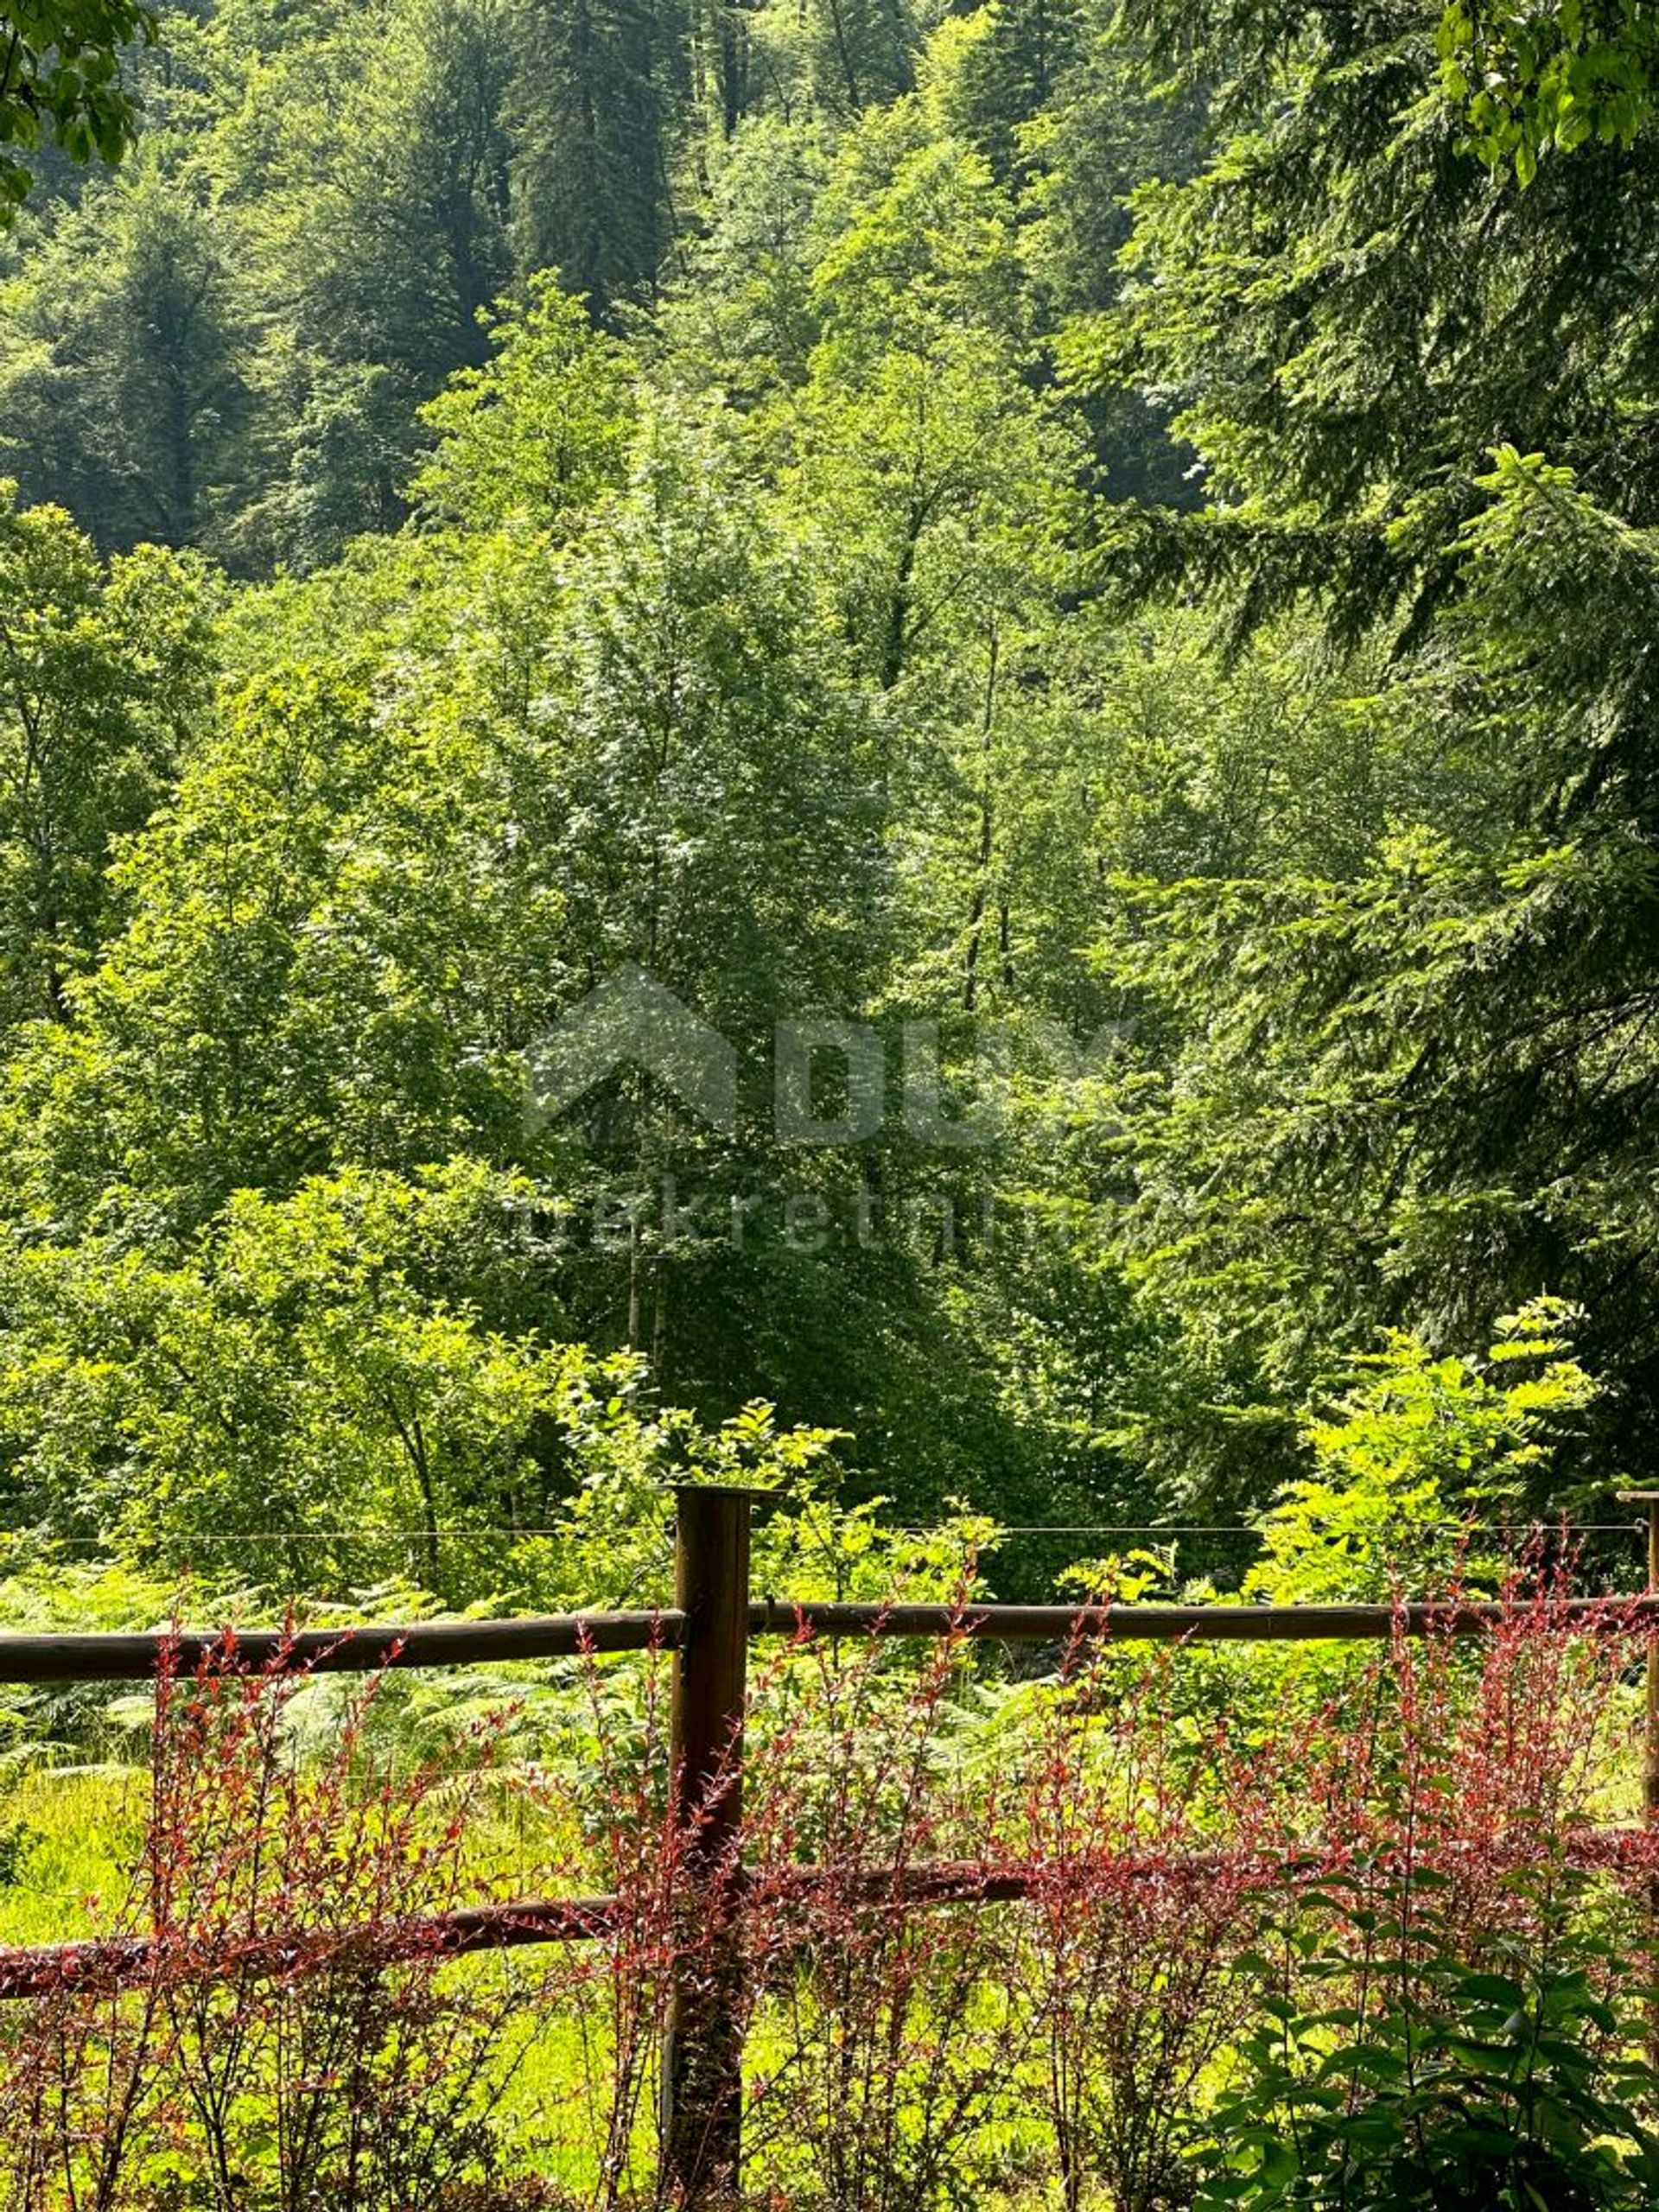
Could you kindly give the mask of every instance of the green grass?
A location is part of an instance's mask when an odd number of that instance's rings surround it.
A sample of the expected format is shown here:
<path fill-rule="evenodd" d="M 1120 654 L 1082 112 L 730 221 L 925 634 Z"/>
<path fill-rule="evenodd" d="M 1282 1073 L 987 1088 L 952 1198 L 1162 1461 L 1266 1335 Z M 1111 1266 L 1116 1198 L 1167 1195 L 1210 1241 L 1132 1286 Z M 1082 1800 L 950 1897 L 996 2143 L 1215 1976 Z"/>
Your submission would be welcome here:
<path fill-rule="evenodd" d="M 146 1777 L 132 1770 L 114 1765 L 30 1772 L 0 1798 L 0 1943 L 20 1946 L 71 1940 L 98 1934 L 125 1898 L 141 1842 Z"/>

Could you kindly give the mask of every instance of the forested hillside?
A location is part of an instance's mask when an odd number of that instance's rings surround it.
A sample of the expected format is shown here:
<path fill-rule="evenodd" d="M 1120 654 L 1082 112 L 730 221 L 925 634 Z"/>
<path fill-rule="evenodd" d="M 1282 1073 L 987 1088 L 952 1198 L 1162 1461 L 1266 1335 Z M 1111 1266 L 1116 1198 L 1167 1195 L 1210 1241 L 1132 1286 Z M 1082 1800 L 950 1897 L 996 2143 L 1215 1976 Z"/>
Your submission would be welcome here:
<path fill-rule="evenodd" d="M 443 1553 L 446 1531 L 548 1526 L 594 1470 L 804 1465 L 832 1429 L 853 1491 L 925 1523 L 956 1500 L 1015 1524 L 1239 1521 L 1309 1464 L 1310 1421 L 1360 1377 L 1436 1422 L 1472 1390 L 1497 1408 L 1505 1510 L 1585 1510 L 1650 1464 L 1659 1426 L 1659 162 L 1641 10 L 1473 18 L 1432 0 L 192 0 L 124 49 L 139 128 L 124 162 L 109 101 L 25 156 L 0 254 L 0 1517 L 12 1529 L 172 1567 L 201 1540 L 416 1528 L 426 1548 L 400 1563 L 449 1600 L 542 1589 L 537 1550 Z M 732 1048 L 732 1110 L 711 1113 L 639 1055 L 550 1096 L 545 1055 L 594 993 L 641 973 Z M 1452 1416 L 1418 1454 L 1455 1506 L 1479 1472 Z M 294 1555 L 321 1589 L 365 1579 L 352 1534 Z M 1535 1464 L 1514 1374 L 1572 1425 Z M 1568 1344 L 1594 1395 L 1548 1365 Z"/>

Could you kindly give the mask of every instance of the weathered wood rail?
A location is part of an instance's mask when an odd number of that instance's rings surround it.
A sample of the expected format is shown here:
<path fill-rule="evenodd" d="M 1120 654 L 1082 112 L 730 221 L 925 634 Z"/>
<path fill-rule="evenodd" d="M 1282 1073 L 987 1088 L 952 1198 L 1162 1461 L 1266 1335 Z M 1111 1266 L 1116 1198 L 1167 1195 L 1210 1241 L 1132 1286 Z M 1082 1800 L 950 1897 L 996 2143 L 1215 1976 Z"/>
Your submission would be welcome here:
<path fill-rule="evenodd" d="M 741 1898 L 742 1745 L 749 1642 L 766 1637 L 941 1638 L 1057 1645 L 1080 1641 L 1253 1643 L 1483 1635 L 1513 1617 L 1513 1608 L 1479 1603 L 1298 1605 L 1055 1605 L 831 1603 L 753 1599 L 748 1572 L 752 1510 L 759 1492 L 695 1485 L 677 1491 L 675 1605 L 664 1609 L 290 1631 L 190 1630 L 146 1634 L 0 1634 L 0 1683 L 48 1684 L 153 1679 L 164 1669 L 294 1674 L 478 1665 L 658 1649 L 673 1654 L 671 1806 L 685 1828 L 682 1909 L 702 1936 L 698 1967 L 671 1991 L 660 2069 L 660 2125 L 666 2196 L 689 2208 L 725 2197 L 741 2158 L 741 2063 L 735 1909 Z M 498 1903 L 332 1936 L 319 1961 L 364 1953 L 390 1963 L 436 1949 L 457 1955 L 538 1943 L 601 1940 L 617 1927 L 619 1900 L 599 1897 Z M 137 1938 L 0 1949 L 0 1999 L 36 1997 L 77 1984 L 117 1988 L 149 1973 L 156 1947 Z M 949 1864 L 861 1872 L 874 1900 L 907 1909 L 1027 1897 L 1039 1876 L 1030 1868 Z M 1549 1603 L 1549 1620 L 1594 1631 L 1650 1632 L 1649 1819 L 1659 1824 L 1659 1500 L 1655 1500 L 1649 1592 L 1644 1596 Z M 251 1936 L 204 1970 L 276 1974 L 295 1965 L 296 1938 Z M 837 1876 L 805 1866 L 789 1874 L 804 1895 Z M 1585 1847 L 1617 1856 L 1620 1836 L 1611 1831 Z"/>
<path fill-rule="evenodd" d="M 296 1631 L 243 1630 L 10 1634 L 0 1631 L 0 1684 L 58 1684 L 154 1679 L 165 1654 L 187 1675 L 208 1660 L 254 1672 L 324 1673 L 490 1664 L 657 1649 L 677 1653 L 687 1641 L 688 1612 L 676 1605 L 654 1611 L 595 1611 L 489 1621 L 435 1622 Z M 1497 1605 L 1102 1606 L 838 1603 L 771 1599 L 746 1605 L 747 1641 L 770 1637 L 935 1638 L 955 1634 L 985 1642 L 1063 1644 L 1076 1635 L 1103 1641 L 1170 1643 L 1384 1640 L 1395 1634 L 1475 1636 L 1497 1625 L 1507 1616 Z M 1595 1627 L 1616 1617 L 1620 1629 L 1659 1625 L 1659 1597 L 1573 1600 L 1551 1608 L 1551 1617 Z"/>

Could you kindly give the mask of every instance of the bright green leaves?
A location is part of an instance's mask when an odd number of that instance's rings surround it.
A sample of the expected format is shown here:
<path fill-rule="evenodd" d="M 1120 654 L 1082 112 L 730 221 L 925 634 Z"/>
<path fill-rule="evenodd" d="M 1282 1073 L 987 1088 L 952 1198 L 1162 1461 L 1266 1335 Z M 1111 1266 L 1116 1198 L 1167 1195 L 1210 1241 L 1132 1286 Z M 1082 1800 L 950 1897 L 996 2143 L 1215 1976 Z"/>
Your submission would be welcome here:
<path fill-rule="evenodd" d="M 1084 51 L 1088 39 L 1084 10 L 1077 0 L 991 0 L 971 16 L 953 20 L 957 34 L 950 54 L 953 78 L 951 107 L 965 135 L 985 152 L 1000 176 L 1015 175 L 1024 157 L 1040 142 L 1059 102 L 1055 95 Z"/>
<path fill-rule="evenodd" d="M 712 1427 L 647 1395 L 639 1360 L 599 1357 L 555 1336 L 563 1318 L 547 1294 L 545 1195 L 529 1181 L 460 1159 L 406 1177 L 362 1168 L 307 1180 L 285 1198 L 240 1192 L 187 1244 L 10 1243 L 0 1257 L 8 1328 L 0 1338 L 0 1489 L 10 1520 L 56 1536 L 98 1536 L 167 1569 L 194 1559 L 207 1580 L 345 1596 L 374 1580 L 414 1585 L 449 1603 L 642 1604 L 665 1597 L 667 1485 L 690 1479 L 789 1489 L 788 1506 L 761 1546 L 792 1592 L 822 1587 L 825 1541 L 845 1548 L 835 1579 L 885 1593 L 893 1568 L 948 1580 L 963 1533 L 880 1552 L 868 1516 L 825 1513 L 831 1432 L 784 1427 L 759 1402 Z"/>
<path fill-rule="evenodd" d="M 1358 1599 L 1387 1602 L 1401 1592 L 1424 1592 L 1479 1567 L 1463 1553 L 1462 1522 L 1525 1515 L 1528 1492 L 1550 1452 L 1595 1395 L 1591 1379 L 1567 1354 L 1566 1333 L 1580 1318 L 1560 1300 L 1545 1298 L 1504 1320 L 1485 1362 L 1433 1357 L 1418 1338 L 1396 1331 L 1384 1350 L 1357 1362 L 1354 1381 L 1306 1430 L 1317 1471 L 1285 1485 L 1262 1522 L 1263 1555 L 1244 1580 L 1245 1592 L 1281 1604 Z"/>
<path fill-rule="evenodd" d="M 820 323 L 812 275 L 821 243 L 817 206 L 830 168 L 830 133 L 817 118 L 785 120 L 761 115 L 751 119 L 727 147 L 710 181 L 703 232 L 685 248 L 683 276 L 659 308 L 658 325 L 678 374 L 695 385 L 721 390 L 735 403 L 751 408 L 799 384 Z"/>
<path fill-rule="evenodd" d="M 1490 1943 L 1502 1974 L 1463 1961 L 1468 1935 L 1425 1869 L 1419 1894 L 1389 1922 L 1355 1912 L 1344 1882 L 1332 1880 L 1296 1940 L 1297 2000 L 1269 1998 L 1241 2046 L 1242 2070 L 1211 2116 L 1213 2172 L 1196 2196 L 1200 2212 L 1438 2212 L 1444 2207 L 1492 2208 L 1493 2212 L 1634 2212 L 1649 2203 L 1659 2170 L 1659 2145 L 1642 2109 L 1643 2067 L 1620 2048 L 1621 2022 L 1600 1993 L 1638 1972 L 1617 1934 L 1609 1937 L 1580 1881 L 1529 1902 L 1548 1929 L 1548 1949 L 1536 1961 L 1515 1937 Z"/>
<path fill-rule="evenodd" d="M 253 1561 L 254 1574 L 296 1575 L 316 1587 L 366 1559 L 406 1570 L 439 1592 L 468 1561 L 445 1557 L 437 1532 L 458 1526 L 546 1522 L 563 1463 L 538 1432 L 582 1417 L 588 1394 L 611 1387 L 601 1365 L 524 1331 L 512 1283 L 526 1275 L 531 1190 L 464 1162 L 408 1180 L 365 1171 L 305 1184 L 288 1200 L 241 1192 L 188 1250 L 121 1253 L 94 1244 L 13 1249 L 5 1264 L 10 1328 L 0 1356 L 0 1417 L 15 1513 L 116 1536 L 137 1551 L 176 1560 L 193 1540 L 311 1529 L 321 1542 Z M 418 1531 L 415 1541 L 375 1554 L 328 1531 Z M 487 1317 L 477 1301 L 486 1284 L 495 1290 Z"/>
<path fill-rule="evenodd" d="M 1586 1306 L 1584 1358 L 1614 1379 L 1589 1423 L 1651 1398 L 1655 747 L 1650 154 L 1601 55 L 1645 37 L 1640 13 L 1449 17 L 1441 60 L 1485 40 L 1477 124 L 1447 104 L 1431 38 L 1439 13 L 1133 0 L 1111 21 L 1069 0 L 998 0 L 926 25 L 898 0 L 683 9 L 652 0 L 398 0 L 384 10 L 227 0 L 168 45 L 168 129 L 118 181 L 54 200 L 7 271 L 0 409 L 29 495 L 79 505 L 104 545 L 187 539 L 277 582 L 234 598 L 216 706 L 191 655 L 188 572 L 149 552 L 105 573 L 60 517 L 22 516 L 0 549 L 0 596 L 21 657 L 0 686 L 0 966 L 20 1039 L 4 1099 L 10 1214 L 95 1273 L 137 1249 L 178 1289 L 245 1204 L 270 1246 L 299 1236 L 298 1193 L 361 1173 L 413 1182 L 456 1157 L 537 1177 L 575 1205 L 637 1203 L 620 1241 L 549 1255 L 541 1287 L 572 1333 L 632 1348 L 721 1419 L 756 1395 L 866 1429 L 873 1465 L 904 1467 L 907 1508 L 995 1480 L 1030 1511 L 1254 1510 L 1284 1479 L 1302 1410 L 1395 1326 L 1397 1360 L 1312 1440 L 1323 1523 L 1351 1476 L 1415 1514 L 1427 1432 L 1462 1434 L 1488 1377 L 1442 1363 L 1548 1285 Z M 359 1296 L 304 1292 L 306 1363 L 405 1518 L 427 1510 L 410 1407 L 460 1495 L 505 1497 L 535 1379 L 448 1291 L 370 1325 Z M 1006 1022 L 1020 1068 L 995 1160 L 936 1159 L 903 1128 L 895 1058 L 879 1130 L 803 1160 L 777 1143 L 764 1070 L 777 1020 L 939 1019 L 964 1076 L 982 1025 Z M 721 1027 L 747 1071 L 735 1126 L 710 1131 L 630 1066 L 539 1121 L 524 1110 L 523 1056 L 597 983 L 636 963 Z M 1460 143 L 1522 110 L 1557 70 L 1536 145 L 1585 145 L 1523 194 Z M 728 1207 L 841 1200 L 842 1244 L 796 1250 Z M 966 1256 L 987 1183 L 1033 1236 Z M 692 1233 L 652 1211 L 670 1176 L 713 1193 Z M 887 1242 L 853 1250 L 845 1227 L 879 1185 Z"/>
<path fill-rule="evenodd" d="M 118 841 L 138 829 L 167 790 L 192 721 L 206 702 L 206 588 L 195 569 L 150 547 L 105 566 L 60 509 L 16 510 L 13 487 L 0 482 L 0 1026 L 35 1015 L 66 1019 L 73 990 L 95 962 L 120 910 L 106 872 Z"/>
<path fill-rule="evenodd" d="M 418 511 L 486 529 L 521 517 L 543 528 L 566 529 L 601 491 L 621 481 L 633 422 L 632 362 L 622 345 L 592 328 L 582 302 L 562 291 L 554 271 L 533 279 L 522 308 L 505 302 L 490 334 L 496 355 L 483 367 L 462 370 L 420 414 L 437 438 L 437 448 L 417 473 L 410 493 Z"/>
<path fill-rule="evenodd" d="M 1659 16 L 1646 0 L 1556 0 L 1549 6 L 1467 5 L 1458 0 L 1442 16 L 1435 39 L 1445 92 L 1467 115 L 1471 146 L 1489 166 L 1510 165 L 1521 187 L 1531 185 L 1541 160 L 1552 152 L 1568 152 L 1592 140 L 1628 149 L 1652 113 L 1656 64 L 1659 62 Z"/>
<path fill-rule="evenodd" d="M 120 48 L 150 32 L 152 14 L 137 0 L 9 0 L 0 14 L 0 228 L 29 190 L 29 154 L 45 143 L 55 143 L 74 160 L 119 161 L 133 134 L 136 103 L 120 73 Z"/>
<path fill-rule="evenodd" d="M 886 693 L 933 660 L 957 663 L 963 627 L 1038 601 L 1058 576 L 1071 486 L 1083 476 L 1084 449 L 1073 427 L 1033 391 L 1021 332 L 1022 294 L 1009 204 L 981 157 L 950 140 L 918 142 L 923 114 L 916 103 L 868 120 L 848 145 L 825 199 L 838 227 L 812 275 L 822 329 L 798 403 L 787 412 L 788 492 L 807 520 L 849 638 L 870 679 Z"/>
<path fill-rule="evenodd" d="M 870 367 L 893 353 L 921 353 L 950 327 L 966 325 L 1014 337 L 1020 324 L 1021 275 L 1015 251 L 1012 207 L 982 157 L 957 142 L 926 132 L 925 111 L 913 101 L 868 119 L 848 143 L 826 194 L 823 214 L 836 226 L 813 272 L 813 288 L 824 318 L 824 346 L 837 368 Z"/>
<path fill-rule="evenodd" d="M 41 1039 L 19 1073 L 24 1096 L 45 1085 L 57 1135 L 58 1203 L 74 1209 L 130 1181 L 181 1221 L 200 1220 L 241 1184 L 283 1188 L 335 1158 L 397 1165 L 447 1155 L 465 1135 L 493 1157 L 514 1157 L 523 1138 L 523 1084 L 517 1058 L 557 973 L 552 938 L 563 904 L 548 880 L 524 736 L 453 707 L 428 719 L 383 711 L 347 677 L 290 670 L 261 679 L 232 705 L 224 731 L 196 751 L 168 810 L 124 851 L 117 884 L 132 897 L 131 921 L 86 991 L 84 1032 L 72 1043 Z M 96 1095 L 102 1110 L 76 1135 L 68 1122 Z M 82 1157 L 96 1129 L 115 1149 Z"/>
<path fill-rule="evenodd" d="M 659 404 L 642 423 L 627 490 L 601 503 L 569 552 L 564 620 L 549 653 L 544 713 L 563 715 L 561 854 L 580 935 L 571 954 L 594 977 L 632 961 L 696 1000 L 708 1016 L 749 1022 L 853 982 L 876 824 L 871 733 L 861 702 L 841 689 L 839 660 L 821 632 L 779 519 L 745 477 L 745 454 L 727 422 L 670 401 Z"/>

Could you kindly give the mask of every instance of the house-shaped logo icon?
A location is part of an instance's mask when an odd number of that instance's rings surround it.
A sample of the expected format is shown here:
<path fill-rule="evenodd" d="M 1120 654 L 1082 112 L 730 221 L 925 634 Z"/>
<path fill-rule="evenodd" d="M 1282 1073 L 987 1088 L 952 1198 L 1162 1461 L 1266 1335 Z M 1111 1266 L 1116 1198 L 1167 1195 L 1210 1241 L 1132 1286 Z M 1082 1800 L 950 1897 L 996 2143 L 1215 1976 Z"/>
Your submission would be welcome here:
<path fill-rule="evenodd" d="M 538 1108 L 552 1116 L 566 1109 L 623 1065 L 637 1066 L 665 1086 L 704 1122 L 721 1134 L 732 1135 L 737 1122 L 738 1071 L 736 1050 L 715 1029 L 695 1014 L 677 996 L 639 967 L 630 964 L 617 970 L 569 1010 L 526 1057 L 531 1088 Z"/>

